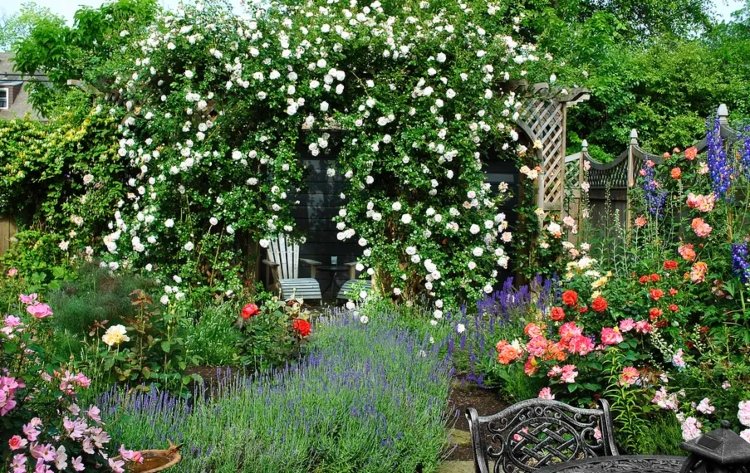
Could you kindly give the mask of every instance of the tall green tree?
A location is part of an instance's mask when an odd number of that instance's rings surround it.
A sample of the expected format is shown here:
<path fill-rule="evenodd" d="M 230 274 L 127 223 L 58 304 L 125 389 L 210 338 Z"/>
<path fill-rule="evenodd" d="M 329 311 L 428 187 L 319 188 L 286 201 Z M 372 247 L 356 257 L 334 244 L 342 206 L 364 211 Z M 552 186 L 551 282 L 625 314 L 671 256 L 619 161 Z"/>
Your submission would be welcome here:
<path fill-rule="evenodd" d="M 20 11 L 14 14 L 0 17 L 0 52 L 10 51 L 15 44 L 29 36 L 32 30 L 39 25 L 48 22 L 64 25 L 64 21 L 61 17 L 54 15 L 50 9 L 46 7 L 42 7 L 33 2 L 27 2 L 22 5 Z"/>

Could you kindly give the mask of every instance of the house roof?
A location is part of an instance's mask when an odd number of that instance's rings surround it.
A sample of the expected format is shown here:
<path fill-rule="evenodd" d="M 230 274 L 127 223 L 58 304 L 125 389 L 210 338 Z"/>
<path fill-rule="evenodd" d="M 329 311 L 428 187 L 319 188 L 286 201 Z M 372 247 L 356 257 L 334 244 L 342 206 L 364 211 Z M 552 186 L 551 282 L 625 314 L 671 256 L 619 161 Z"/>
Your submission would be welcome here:
<path fill-rule="evenodd" d="M 32 75 L 26 75 L 18 73 L 15 69 L 15 66 L 13 62 L 13 54 L 9 52 L 0 52 L 0 82 L 10 81 L 23 83 L 25 81 L 33 78 L 34 79 L 42 81 L 47 81 L 47 77 L 45 75 L 37 73 Z"/>

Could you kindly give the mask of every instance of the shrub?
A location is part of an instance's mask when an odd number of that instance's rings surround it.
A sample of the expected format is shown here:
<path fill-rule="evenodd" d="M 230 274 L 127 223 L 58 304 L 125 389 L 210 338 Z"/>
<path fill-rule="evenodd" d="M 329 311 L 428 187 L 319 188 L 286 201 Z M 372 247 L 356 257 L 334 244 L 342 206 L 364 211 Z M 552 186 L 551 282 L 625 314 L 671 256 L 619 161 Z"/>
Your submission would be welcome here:
<path fill-rule="evenodd" d="M 400 472 L 435 471 L 446 437 L 444 426 L 450 378 L 449 361 L 438 355 L 440 348 L 403 331 L 393 329 L 386 315 L 363 325 L 356 317 L 328 319 L 318 324 L 309 355 L 299 363 L 248 378 L 225 377 L 216 398 L 199 395 L 191 405 L 155 391 L 145 394 L 129 394 L 115 390 L 103 399 L 103 413 L 115 441 L 147 446 L 162 446 L 169 439 L 184 443 L 183 460 L 174 470 L 179 472 L 218 471 L 282 471 L 289 472 L 330 471 Z"/>

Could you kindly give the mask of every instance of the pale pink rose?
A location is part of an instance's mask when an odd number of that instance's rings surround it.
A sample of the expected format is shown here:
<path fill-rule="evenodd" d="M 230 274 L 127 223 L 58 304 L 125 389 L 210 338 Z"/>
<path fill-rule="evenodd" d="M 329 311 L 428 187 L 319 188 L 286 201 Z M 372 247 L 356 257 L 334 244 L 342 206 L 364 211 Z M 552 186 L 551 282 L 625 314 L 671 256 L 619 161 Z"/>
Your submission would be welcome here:
<path fill-rule="evenodd" d="M 623 342 L 623 338 L 618 328 L 612 328 L 606 327 L 602 328 L 601 335 L 602 345 L 616 345 Z"/>
<path fill-rule="evenodd" d="M 32 305 L 27 305 L 26 311 L 34 317 L 40 319 L 48 317 L 54 314 L 48 304 L 40 303 L 35 303 Z"/>
<path fill-rule="evenodd" d="M 741 401 L 738 405 L 738 418 L 741 424 L 745 426 L 750 427 L 750 400 L 745 401 Z"/>
<path fill-rule="evenodd" d="M 566 365 L 562 367 L 561 380 L 567 383 L 574 383 L 578 373 L 576 369 L 575 365 Z"/>
<path fill-rule="evenodd" d="M 20 449 L 24 447 L 28 444 L 27 440 L 18 435 L 14 435 L 9 439 L 8 443 L 11 450 L 15 450 Z"/>
<path fill-rule="evenodd" d="M 7 271 L 6 275 L 9 277 L 15 277 L 18 273 L 18 272 L 17 268 L 11 268 Z"/>
<path fill-rule="evenodd" d="M 587 354 L 594 350 L 595 346 L 591 339 L 583 335 L 577 335 L 568 340 L 568 349 L 570 353 L 577 354 L 582 356 Z"/>
<path fill-rule="evenodd" d="M 528 353 L 534 356 L 540 357 L 544 355 L 547 349 L 549 342 L 542 336 L 534 336 L 525 347 Z"/>
<path fill-rule="evenodd" d="M 652 325 L 648 322 L 644 320 L 642 320 L 635 323 L 635 328 L 636 332 L 646 334 L 650 333 L 653 329 Z"/>
<path fill-rule="evenodd" d="M 22 303 L 27 305 L 35 303 L 37 301 L 38 295 L 35 293 L 34 293 L 27 295 L 21 294 L 19 295 L 19 299 Z"/>
<path fill-rule="evenodd" d="M 697 411 L 707 415 L 711 414 L 715 411 L 715 407 L 710 404 L 710 400 L 707 398 L 703 398 L 696 407 Z"/>
<path fill-rule="evenodd" d="M 545 387 L 540 390 L 540 391 L 537 398 L 551 400 L 555 399 L 555 395 L 551 393 L 551 391 L 550 387 Z"/>
<path fill-rule="evenodd" d="M 683 440 L 687 441 L 692 440 L 701 436 L 702 434 L 701 430 L 702 425 L 696 418 L 691 416 L 685 419 L 682 423 L 682 432 Z"/>
<path fill-rule="evenodd" d="M 739 434 L 741 438 L 750 443 L 750 429 L 746 429 L 742 431 Z"/>
<path fill-rule="evenodd" d="M 633 319 L 632 318 L 628 318 L 621 321 L 620 320 L 619 326 L 620 332 L 625 333 L 635 328 L 635 323 Z"/>
<path fill-rule="evenodd" d="M 675 367 L 679 368 L 683 368 L 687 365 L 686 364 L 683 358 L 683 349 L 679 349 L 673 354 L 672 358 L 672 362 Z"/>
<path fill-rule="evenodd" d="M 652 398 L 652 403 L 657 404 L 660 408 L 668 410 L 677 411 L 678 407 L 678 400 L 676 395 L 667 393 L 666 389 L 662 386 L 658 392 L 657 390 L 653 399 Z"/>

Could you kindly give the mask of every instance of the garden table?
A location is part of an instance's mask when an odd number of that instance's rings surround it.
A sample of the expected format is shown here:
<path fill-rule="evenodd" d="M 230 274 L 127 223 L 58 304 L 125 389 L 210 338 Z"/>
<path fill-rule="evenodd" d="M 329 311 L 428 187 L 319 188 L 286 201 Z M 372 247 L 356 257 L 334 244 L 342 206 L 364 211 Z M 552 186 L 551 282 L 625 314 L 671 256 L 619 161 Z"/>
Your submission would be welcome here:
<path fill-rule="evenodd" d="M 350 271 L 350 266 L 340 265 L 332 265 L 328 266 L 321 266 L 317 268 L 318 271 L 330 273 L 330 278 L 328 283 L 322 293 L 325 294 L 333 287 L 332 294 L 332 298 L 335 298 L 338 291 L 340 287 L 338 283 L 337 278 L 338 273 L 342 273 Z"/>
<path fill-rule="evenodd" d="M 637 455 L 619 455 L 588 458 L 570 462 L 554 464 L 539 469 L 534 473 L 596 473 L 600 472 L 623 473 L 678 473 L 687 457 L 657 455 L 653 456 Z"/>

